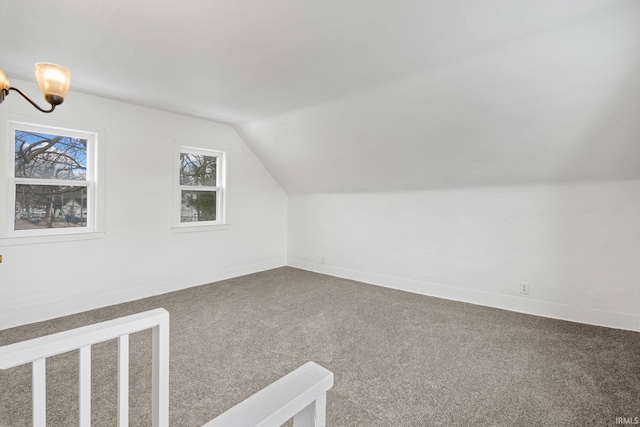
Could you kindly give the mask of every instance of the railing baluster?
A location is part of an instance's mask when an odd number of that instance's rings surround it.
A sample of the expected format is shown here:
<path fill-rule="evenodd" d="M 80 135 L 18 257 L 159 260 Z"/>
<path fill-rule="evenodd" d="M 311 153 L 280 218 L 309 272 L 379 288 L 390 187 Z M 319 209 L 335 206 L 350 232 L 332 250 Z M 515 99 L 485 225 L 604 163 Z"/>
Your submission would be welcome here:
<path fill-rule="evenodd" d="M 169 324 L 168 317 L 160 320 L 158 325 L 152 328 L 152 345 L 153 349 L 152 362 L 153 381 L 152 386 L 152 427 L 168 427 L 169 391 Z"/>
<path fill-rule="evenodd" d="M 326 427 L 326 394 L 323 394 L 297 414 L 294 416 L 293 427 Z"/>
<path fill-rule="evenodd" d="M 79 358 L 79 423 L 80 427 L 90 427 L 91 423 L 91 345 L 80 347 Z"/>
<path fill-rule="evenodd" d="M 118 427 L 128 427 L 129 423 L 129 334 L 118 337 L 118 346 L 119 350 L 118 355 Z"/>
<path fill-rule="evenodd" d="M 33 427 L 46 427 L 46 359 L 44 358 L 33 360 L 32 365 L 32 393 Z"/>

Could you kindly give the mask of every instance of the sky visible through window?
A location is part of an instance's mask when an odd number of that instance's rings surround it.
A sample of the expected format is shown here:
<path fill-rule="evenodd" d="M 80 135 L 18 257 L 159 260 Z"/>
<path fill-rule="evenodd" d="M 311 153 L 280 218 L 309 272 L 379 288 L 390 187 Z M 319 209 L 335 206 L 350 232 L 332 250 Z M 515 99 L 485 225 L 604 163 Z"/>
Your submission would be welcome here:
<path fill-rule="evenodd" d="M 15 178 L 61 179 L 66 180 L 86 180 L 87 154 L 87 141 L 83 139 L 57 135 L 16 130 L 15 135 Z"/>

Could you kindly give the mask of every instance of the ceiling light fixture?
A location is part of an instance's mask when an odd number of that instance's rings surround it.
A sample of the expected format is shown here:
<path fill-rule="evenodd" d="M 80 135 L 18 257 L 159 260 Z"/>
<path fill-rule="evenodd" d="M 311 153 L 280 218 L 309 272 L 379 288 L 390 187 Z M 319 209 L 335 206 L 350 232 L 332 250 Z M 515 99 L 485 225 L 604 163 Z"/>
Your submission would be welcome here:
<path fill-rule="evenodd" d="M 70 80 L 70 72 L 68 68 L 59 65 L 48 63 L 35 63 L 35 70 L 36 78 L 45 99 L 52 107 L 47 111 L 39 106 L 25 94 L 20 90 L 11 86 L 4 72 L 0 68 L 0 104 L 11 90 L 18 92 L 22 96 L 41 112 L 48 113 L 54 111 L 55 107 L 63 102 L 69 88 Z"/>

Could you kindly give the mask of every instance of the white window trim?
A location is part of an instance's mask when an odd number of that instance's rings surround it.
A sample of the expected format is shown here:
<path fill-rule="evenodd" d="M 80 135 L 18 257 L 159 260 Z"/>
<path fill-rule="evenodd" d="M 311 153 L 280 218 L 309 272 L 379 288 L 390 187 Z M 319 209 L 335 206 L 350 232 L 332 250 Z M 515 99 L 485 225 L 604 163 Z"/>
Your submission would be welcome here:
<path fill-rule="evenodd" d="M 0 246 L 24 244 L 35 244 L 60 241 L 82 240 L 100 238 L 104 237 L 104 193 L 103 182 L 105 150 L 105 130 L 83 125 L 65 123 L 48 119 L 25 117 L 12 115 L 0 117 L 0 121 L 5 129 L 0 135 L 5 135 L 6 150 L 0 150 L 4 155 L 4 159 L 0 159 L 0 164 L 4 164 L 4 170 L 0 170 L 4 177 L 4 184 L 0 193 L 0 199 L 7 201 L 7 209 L 0 213 L 0 224 L 4 224 L 0 229 Z M 86 181 L 73 181 L 73 183 L 87 187 L 87 226 L 55 229 L 21 230 L 15 230 L 15 189 L 17 184 L 26 183 L 39 183 L 69 185 L 71 181 L 50 179 L 36 180 L 15 177 L 14 159 L 15 153 L 15 129 L 25 129 L 25 130 L 83 138 L 88 140 L 87 153 L 87 168 L 91 174 Z"/>
<path fill-rule="evenodd" d="M 226 220 L 227 203 L 226 192 L 227 194 L 226 175 L 226 153 L 222 151 L 182 145 L 177 145 L 174 154 L 174 169 L 173 178 L 174 186 L 173 221 L 172 232 L 177 233 L 209 231 L 225 230 L 230 227 Z M 207 156 L 217 157 L 216 172 L 216 186 L 186 186 L 180 184 L 180 153 L 190 153 Z M 181 194 L 182 190 L 213 191 L 217 191 L 218 195 L 216 198 L 216 215 L 217 219 L 215 221 L 181 222 Z"/>

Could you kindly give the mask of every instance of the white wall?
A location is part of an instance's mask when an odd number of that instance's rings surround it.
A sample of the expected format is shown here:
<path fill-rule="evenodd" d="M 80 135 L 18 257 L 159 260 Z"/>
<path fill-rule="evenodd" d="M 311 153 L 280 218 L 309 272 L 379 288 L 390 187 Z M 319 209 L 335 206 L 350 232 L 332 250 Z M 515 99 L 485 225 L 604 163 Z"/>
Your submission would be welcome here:
<path fill-rule="evenodd" d="M 289 265 L 414 292 L 551 317 L 640 331 L 640 180 L 599 183 L 466 189 L 401 193 L 331 194 L 289 196 L 288 256 Z M 518 289 L 519 282 L 530 282 L 530 295 L 520 295 Z"/>
<path fill-rule="evenodd" d="M 14 240 L 0 239 L 0 329 L 280 266 L 287 263 L 298 267 L 415 292 L 541 315 L 640 331 L 640 180 L 563 185 L 503 187 L 396 193 L 368 193 L 301 195 L 288 197 L 230 126 L 72 92 L 52 116 L 38 113 L 14 92 L 0 106 L 0 119 L 16 115 L 36 122 L 54 120 L 62 123 L 106 129 L 106 234 L 102 239 L 38 244 L 15 244 Z M 173 147 L 177 143 L 223 150 L 228 152 L 228 230 L 174 234 L 171 229 Z M 39 98 L 36 85 L 13 80 L 14 84 Z M 518 284 L 523 281 L 531 283 L 529 296 L 518 295 Z M 6 200 L 6 188 L 1 187 L 0 200 Z M 0 152 L 8 141 L 2 133 Z"/>
<path fill-rule="evenodd" d="M 39 113 L 13 91 L 0 106 L 0 118 L 17 117 L 47 124 L 52 120 L 71 126 L 78 125 L 104 129 L 106 136 L 105 205 L 105 236 L 101 239 L 52 243 L 16 244 L 15 240 L 0 239 L 0 255 L 4 256 L 0 269 L 0 329 L 206 283 L 284 265 L 286 261 L 287 196 L 232 128 L 226 125 L 182 116 L 79 93 L 70 93 L 63 105 L 50 115 Z M 226 230 L 172 234 L 172 196 L 174 147 L 175 143 L 227 151 L 227 217 L 230 227 Z M 40 100 L 40 92 L 34 84 L 12 80 L 13 84 Z M 7 199 L 5 186 L 1 192 L 4 213 Z M 2 132 L 0 149 L 5 152 L 6 134 Z M 5 176 L 5 162 L 1 162 L 0 176 Z"/>

